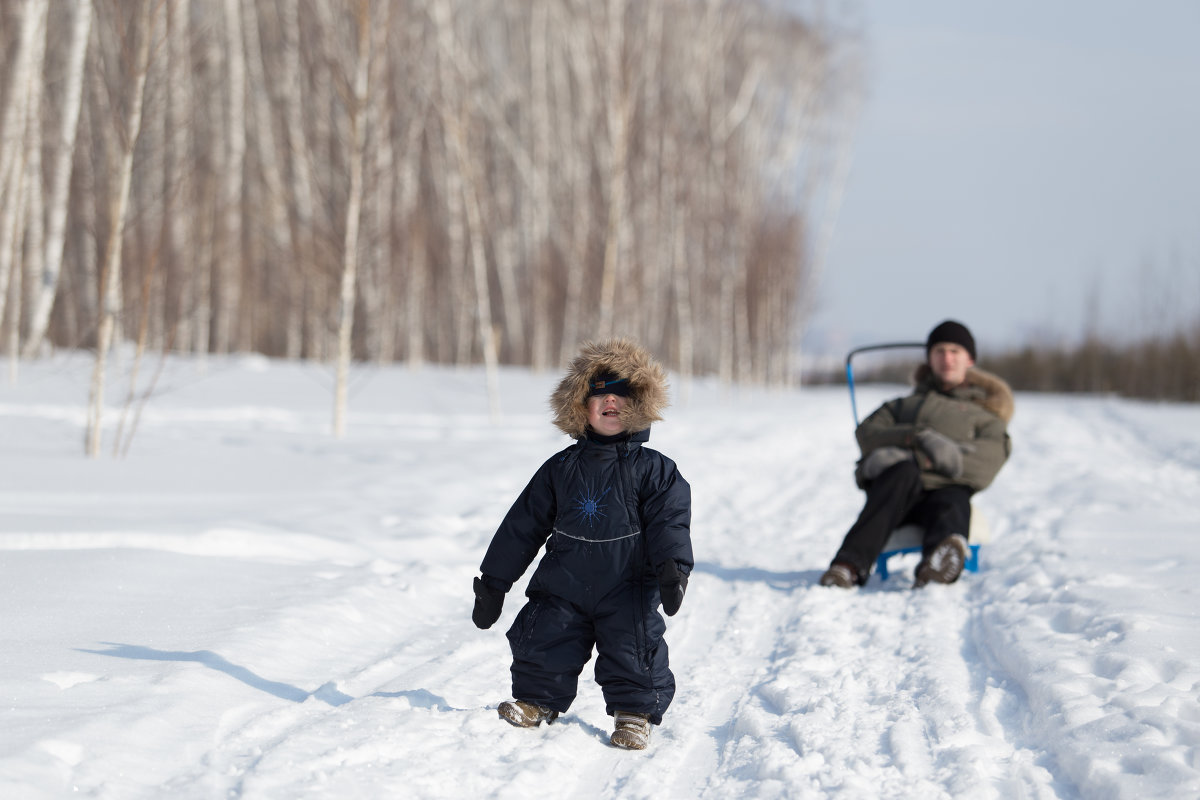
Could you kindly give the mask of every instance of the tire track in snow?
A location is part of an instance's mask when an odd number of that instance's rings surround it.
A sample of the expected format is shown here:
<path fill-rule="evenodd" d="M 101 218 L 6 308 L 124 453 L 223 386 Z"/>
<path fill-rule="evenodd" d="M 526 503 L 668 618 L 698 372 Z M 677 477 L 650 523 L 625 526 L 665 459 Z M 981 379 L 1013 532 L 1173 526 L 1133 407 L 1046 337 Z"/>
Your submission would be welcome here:
<path fill-rule="evenodd" d="M 1005 569 L 982 576 L 975 592 L 971 632 L 989 676 L 984 698 L 1012 741 L 1043 755 L 1040 766 L 1054 773 L 1059 797 L 1144 796 L 1137 786 L 1178 785 L 1181 796 L 1195 796 L 1195 726 L 1187 720 L 1200 719 L 1200 670 L 1186 650 L 1157 664 L 1142 654 L 1186 646 L 1190 637 L 1171 634 L 1170 618 L 1137 620 L 1121 606 L 1124 591 L 1143 597 L 1159 588 L 1164 597 L 1180 598 L 1195 589 L 1179 586 L 1171 564 L 1139 563 L 1135 558 L 1108 565 L 1093 552 L 1083 561 L 1074 558 L 1080 549 L 1101 550 L 1110 536 L 1149 534 L 1138 522 L 1139 510 L 1151 502 L 1157 520 L 1179 519 L 1180 530 L 1194 530 L 1195 510 L 1200 501 L 1194 441 L 1162 435 L 1163 425 L 1150 429 L 1139 424 L 1138 406 L 1082 397 L 1065 414 L 1060 402 L 1036 409 L 1013 435 L 1020 444 L 991 502 L 1004 509 L 994 557 L 1002 561 Z M 1149 647 L 1141 637 L 1155 637 L 1161 642 Z"/>
<path fill-rule="evenodd" d="M 995 713 L 996 691 L 977 678 L 981 668 L 969 635 L 969 578 L 954 586 L 909 592 L 907 573 L 857 592 L 839 592 L 815 584 L 862 501 L 852 484 L 846 443 L 837 435 L 810 436 L 807 442 L 783 433 L 772 441 L 745 442 L 745 450 L 723 447 L 720 469 L 691 479 L 707 493 L 707 516 L 696 514 L 708 536 L 697 540 L 697 549 L 714 560 L 697 566 L 678 662 L 685 669 L 678 709 L 672 709 L 672 737 L 686 724 L 689 732 L 679 743 L 689 752 L 672 773 L 679 796 L 824 797 L 833 795 L 893 797 L 1003 797 L 1014 788 L 1031 797 L 1051 797 L 1052 776 L 1035 765 L 1036 756 L 1011 745 Z M 828 465 L 846 460 L 846 475 L 829 476 Z M 1012 776 L 1007 769 L 1023 760 L 1030 765 Z"/>

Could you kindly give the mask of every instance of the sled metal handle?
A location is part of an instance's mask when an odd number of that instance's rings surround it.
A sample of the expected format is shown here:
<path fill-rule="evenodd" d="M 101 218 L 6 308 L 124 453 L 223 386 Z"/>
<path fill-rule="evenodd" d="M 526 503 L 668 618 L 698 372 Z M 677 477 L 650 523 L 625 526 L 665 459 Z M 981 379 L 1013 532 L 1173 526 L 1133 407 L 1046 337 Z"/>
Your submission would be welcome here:
<path fill-rule="evenodd" d="M 846 374 L 855 426 L 859 425 L 859 420 L 856 403 L 852 361 L 854 356 L 864 352 L 889 349 L 924 348 L 925 342 L 892 342 L 864 346 L 852 349 L 846 356 L 845 366 Z"/>

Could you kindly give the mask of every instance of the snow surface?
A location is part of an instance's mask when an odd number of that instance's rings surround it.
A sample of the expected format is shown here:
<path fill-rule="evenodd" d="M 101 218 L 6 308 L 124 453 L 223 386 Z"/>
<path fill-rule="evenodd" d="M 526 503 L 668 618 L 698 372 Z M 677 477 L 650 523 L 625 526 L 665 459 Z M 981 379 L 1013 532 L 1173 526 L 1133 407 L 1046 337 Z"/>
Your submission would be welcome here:
<path fill-rule="evenodd" d="M 358 368 L 346 439 L 332 439 L 330 370 L 251 357 L 169 362 L 141 416 L 128 458 L 82 458 L 89 359 L 71 354 L 21 365 L 18 382 L 0 384 L 0 798 L 204 798 L 589 798 L 1194 798 L 1200 795 L 1200 409 L 1101 398 L 1019 395 L 1013 425 L 1014 455 L 992 488 L 975 499 L 993 529 L 978 572 L 951 586 L 910 591 L 911 561 L 891 579 L 852 592 L 819 587 L 818 578 L 862 502 L 851 478 L 855 450 L 845 389 L 725 392 L 701 380 L 681 390 L 649 442 L 675 459 L 693 487 L 696 569 L 681 613 L 667 622 L 678 694 L 646 752 L 625 752 L 606 744 L 611 723 L 588 667 L 573 709 L 552 726 L 520 731 L 499 720 L 494 706 L 508 696 L 508 649 L 503 633 L 521 604 L 514 590 L 496 627 L 480 632 L 470 624 L 471 582 L 493 530 L 539 463 L 569 442 L 550 425 L 547 398 L 557 376 L 510 370 L 501 375 L 503 419 L 492 423 L 479 370 Z M 857 402 L 868 410 L 904 387 L 862 387 Z M 126 392 L 113 377 L 108 449 Z"/>

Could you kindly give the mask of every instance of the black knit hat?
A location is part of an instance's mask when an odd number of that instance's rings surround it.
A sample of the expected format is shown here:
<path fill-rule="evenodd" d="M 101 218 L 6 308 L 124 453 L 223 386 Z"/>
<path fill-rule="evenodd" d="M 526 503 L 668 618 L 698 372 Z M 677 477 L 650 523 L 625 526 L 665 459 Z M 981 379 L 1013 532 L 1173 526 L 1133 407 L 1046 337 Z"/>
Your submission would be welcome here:
<path fill-rule="evenodd" d="M 976 348 L 974 338 L 965 325 L 953 320 L 946 320 L 935 327 L 929 334 L 926 344 L 926 351 L 927 355 L 934 345 L 941 343 L 951 343 L 959 345 L 966 349 L 972 360 L 976 360 Z"/>

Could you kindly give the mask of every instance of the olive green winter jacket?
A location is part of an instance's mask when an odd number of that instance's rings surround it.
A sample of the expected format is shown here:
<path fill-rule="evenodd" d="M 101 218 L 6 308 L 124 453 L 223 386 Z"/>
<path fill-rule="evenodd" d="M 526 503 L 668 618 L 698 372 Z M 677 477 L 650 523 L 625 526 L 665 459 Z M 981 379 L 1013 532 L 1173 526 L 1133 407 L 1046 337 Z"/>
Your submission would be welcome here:
<path fill-rule="evenodd" d="M 964 485 L 975 491 L 983 490 L 991 483 L 1011 452 L 1011 441 L 1006 427 L 1013 415 L 1014 401 L 1011 389 L 1003 379 L 975 367 L 970 369 L 963 384 L 947 392 L 939 389 L 936 380 L 927 364 L 922 364 L 914 375 L 915 388 L 912 394 L 887 402 L 865 419 L 855 431 L 863 458 L 879 447 L 896 446 L 912 449 L 922 470 L 922 484 L 927 491 L 952 484 Z M 959 443 L 963 451 L 963 474 L 953 480 L 932 470 L 929 459 L 916 444 L 915 434 L 925 429 L 933 429 Z M 860 487 L 864 485 L 860 460 L 856 478 Z"/>

